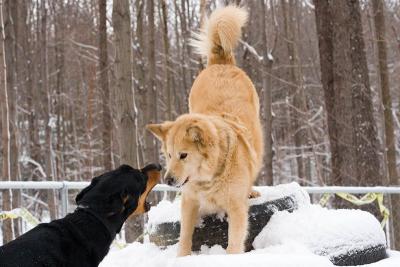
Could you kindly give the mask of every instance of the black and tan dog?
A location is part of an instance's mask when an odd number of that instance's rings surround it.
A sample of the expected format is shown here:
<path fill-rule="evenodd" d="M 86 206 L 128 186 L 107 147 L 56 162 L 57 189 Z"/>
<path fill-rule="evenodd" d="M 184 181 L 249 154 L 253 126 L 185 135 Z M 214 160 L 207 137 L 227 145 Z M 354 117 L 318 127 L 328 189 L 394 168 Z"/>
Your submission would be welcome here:
<path fill-rule="evenodd" d="M 77 195 L 76 200 L 78 207 L 74 212 L 61 219 L 41 224 L 30 231 L 5 245 L 0 248 L 0 267 L 53 266 L 61 267 L 90 266 L 97 266 L 106 255 L 113 240 L 125 221 L 129 216 L 146 212 L 149 208 L 145 198 L 159 180 L 161 167 L 156 164 L 151 164 L 140 170 L 124 165 L 115 170 L 103 174 L 94 178 L 89 186 L 84 189 Z"/>

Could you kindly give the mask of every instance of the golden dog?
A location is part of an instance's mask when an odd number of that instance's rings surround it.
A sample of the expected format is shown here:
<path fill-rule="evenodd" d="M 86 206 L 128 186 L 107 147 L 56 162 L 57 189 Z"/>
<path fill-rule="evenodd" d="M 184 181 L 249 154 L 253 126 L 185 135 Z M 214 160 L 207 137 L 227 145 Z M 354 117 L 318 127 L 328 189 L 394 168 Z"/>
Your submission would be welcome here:
<path fill-rule="evenodd" d="M 207 57 L 207 68 L 202 71 L 196 79 L 191 89 L 189 100 L 189 114 L 180 115 L 175 121 L 148 125 L 148 129 L 162 142 L 162 148 L 167 160 L 167 171 L 165 177 L 167 184 L 182 187 L 182 218 L 178 256 L 190 255 L 191 251 L 193 231 L 200 213 L 226 212 L 229 220 L 228 241 L 227 253 L 242 253 L 247 232 L 248 218 L 248 196 L 253 193 L 251 188 L 261 167 L 263 152 L 263 141 L 259 113 L 259 97 L 249 77 L 239 68 L 235 66 L 234 49 L 241 35 L 241 29 L 247 20 L 247 13 L 244 9 L 234 6 L 227 6 L 213 12 L 194 43 L 199 53 Z"/>

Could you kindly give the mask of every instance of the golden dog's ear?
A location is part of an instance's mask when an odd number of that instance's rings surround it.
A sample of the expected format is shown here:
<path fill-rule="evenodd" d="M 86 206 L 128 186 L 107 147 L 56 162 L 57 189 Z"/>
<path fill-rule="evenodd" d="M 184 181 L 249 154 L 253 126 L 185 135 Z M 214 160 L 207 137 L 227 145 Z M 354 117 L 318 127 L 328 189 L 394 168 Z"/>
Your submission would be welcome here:
<path fill-rule="evenodd" d="M 209 142 L 209 141 L 206 134 L 204 132 L 199 126 L 195 125 L 193 126 L 191 126 L 186 130 L 188 135 L 193 142 L 204 146 L 210 143 Z"/>
<path fill-rule="evenodd" d="M 168 130 L 172 127 L 173 123 L 173 122 L 168 121 L 161 124 L 150 124 L 146 125 L 146 129 L 148 130 L 156 136 L 159 140 L 164 141 L 166 137 Z"/>

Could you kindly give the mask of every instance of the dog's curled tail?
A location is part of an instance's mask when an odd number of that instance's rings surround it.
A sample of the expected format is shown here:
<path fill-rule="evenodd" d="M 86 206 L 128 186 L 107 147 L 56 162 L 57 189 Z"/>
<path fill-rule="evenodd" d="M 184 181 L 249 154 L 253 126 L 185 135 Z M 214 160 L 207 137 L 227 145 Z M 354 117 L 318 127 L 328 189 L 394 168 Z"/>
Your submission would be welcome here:
<path fill-rule="evenodd" d="M 194 39 L 192 39 L 191 44 L 200 55 L 207 57 L 207 65 L 220 64 L 235 64 L 234 50 L 241 36 L 241 29 L 247 21 L 248 14 L 245 9 L 234 5 L 231 5 L 215 10 L 205 22 L 200 32 L 194 34 Z"/>

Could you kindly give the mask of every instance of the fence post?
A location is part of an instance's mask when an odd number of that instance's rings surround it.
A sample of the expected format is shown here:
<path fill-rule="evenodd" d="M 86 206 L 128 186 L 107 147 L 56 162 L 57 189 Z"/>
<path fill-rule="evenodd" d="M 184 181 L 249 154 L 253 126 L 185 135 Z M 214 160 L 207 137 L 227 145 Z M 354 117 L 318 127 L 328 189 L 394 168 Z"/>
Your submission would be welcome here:
<path fill-rule="evenodd" d="M 66 183 L 64 182 L 63 181 L 63 185 L 61 189 L 61 216 L 64 217 L 67 215 L 68 209 L 68 187 Z"/>

